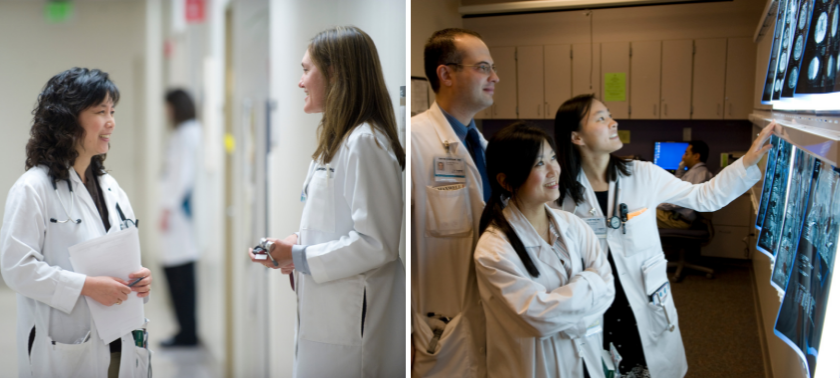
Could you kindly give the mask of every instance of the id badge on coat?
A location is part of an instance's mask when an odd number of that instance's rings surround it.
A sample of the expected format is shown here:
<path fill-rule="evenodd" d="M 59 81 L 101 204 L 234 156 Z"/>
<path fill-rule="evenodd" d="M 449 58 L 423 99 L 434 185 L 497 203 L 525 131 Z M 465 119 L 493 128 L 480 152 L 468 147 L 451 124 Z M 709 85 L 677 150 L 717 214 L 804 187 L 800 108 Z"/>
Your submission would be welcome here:
<path fill-rule="evenodd" d="M 590 226 L 597 237 L 601 239 L 606 238 L 607 230 L 606 222 L 605 217 L 591 217 L 582 219 Z"/>
<path fill-rule="evenodd" d="M 466 181 L 465 173 L 466 167 L 463 159 L 461 158 L 450 156 L 446 156 L 442 157 L 435 157 L 433 162 L 434 172 L 434 181 L 441 184 L 448 183 L 465 183 Z"/>

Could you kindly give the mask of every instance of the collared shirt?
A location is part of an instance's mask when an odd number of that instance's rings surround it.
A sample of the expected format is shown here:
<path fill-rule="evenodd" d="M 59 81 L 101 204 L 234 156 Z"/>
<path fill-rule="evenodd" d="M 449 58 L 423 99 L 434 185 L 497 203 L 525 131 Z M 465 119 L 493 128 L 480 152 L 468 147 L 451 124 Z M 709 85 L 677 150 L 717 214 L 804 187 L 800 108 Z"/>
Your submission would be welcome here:
<path fill-rule="evenodd" d="M 461 141 L 463 143 L 466 145 L 466 140 L 467 134 L 470 128 L 476 127 L 475 120 L 471 119 L 468 125 L 464 125 L 464 124 L 441 108 L 441 111 L 453 129 L 453 130 Z"/>
<path fill-rule="evenodd" d="M 675 176 L 683 181 L 689 182 L 693 184 L 700 184 L 710 180 L 713 176 L 706 166 L 706 164 L 702 162 L 698 162 L 686 172 L 682 167 L 682 162 L 675 175 Z M 697 218 L 694 210 L 681 207 L 676 205 L 664 203 L 658 206 L 659 209 L 678 212 L 687 220 L 692 221 Z"/>

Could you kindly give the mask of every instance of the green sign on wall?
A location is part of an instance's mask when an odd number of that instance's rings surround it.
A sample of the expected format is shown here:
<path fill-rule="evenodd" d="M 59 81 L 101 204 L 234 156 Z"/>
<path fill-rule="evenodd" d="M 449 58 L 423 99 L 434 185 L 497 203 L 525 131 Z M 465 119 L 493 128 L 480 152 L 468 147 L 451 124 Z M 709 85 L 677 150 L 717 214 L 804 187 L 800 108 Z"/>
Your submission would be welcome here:
<path fill-rule="evenodd" d="M 73 3 L 69 1 L 50 1 L 46 3 L 44 15 L 47 22 L 53 24 L 66 22 L 72 16 L 73 10 Z"/>
<path fill-rule="evenodd" d="M 622 72 L 617 73 L 604 73 L 604 101 L 611 102 L 621 102 L 626 101 L 626 73 Z"/>

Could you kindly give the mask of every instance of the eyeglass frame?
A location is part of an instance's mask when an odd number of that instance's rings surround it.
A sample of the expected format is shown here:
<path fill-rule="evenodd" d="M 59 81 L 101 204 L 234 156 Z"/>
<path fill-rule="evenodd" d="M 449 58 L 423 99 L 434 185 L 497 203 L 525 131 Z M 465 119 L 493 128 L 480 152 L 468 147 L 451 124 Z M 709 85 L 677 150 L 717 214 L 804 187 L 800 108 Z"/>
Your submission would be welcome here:
<path fill-rule="evenodd" d="M 465 65 L 457 63 L 444 63 L 444 65 L 453 65 L 461 67 L 471 67 L 478 68 L 481 73 L 486 75 L 490 75 L 494 73 L 498 74 L 495 64 L 490 64 L 486 62 L 482 62 L 477 64 L 471 65 Z M 490 71 L 488 72 L 485 70 L 479 68 L 483 65 L 485 65 L 489 66 Z"/>

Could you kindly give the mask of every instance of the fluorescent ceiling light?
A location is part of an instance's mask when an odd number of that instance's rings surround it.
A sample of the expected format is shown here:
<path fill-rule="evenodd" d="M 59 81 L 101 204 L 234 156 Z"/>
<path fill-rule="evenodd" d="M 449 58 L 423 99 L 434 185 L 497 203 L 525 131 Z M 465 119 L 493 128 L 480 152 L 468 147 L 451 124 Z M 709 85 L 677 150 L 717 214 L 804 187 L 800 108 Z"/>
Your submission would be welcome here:
<path fill-rule="evenodd" d="M 459 6 L 459 13 L 465 16 L 472 15 L 506 14 L 515 13 L 524 13 L 548 11 L 556 11 L 576 9 L 586 9 L 650 5 L 684 3 L 709 2 L 708 1 L 688 0 L 531 0 L 481 5 Z"/>

